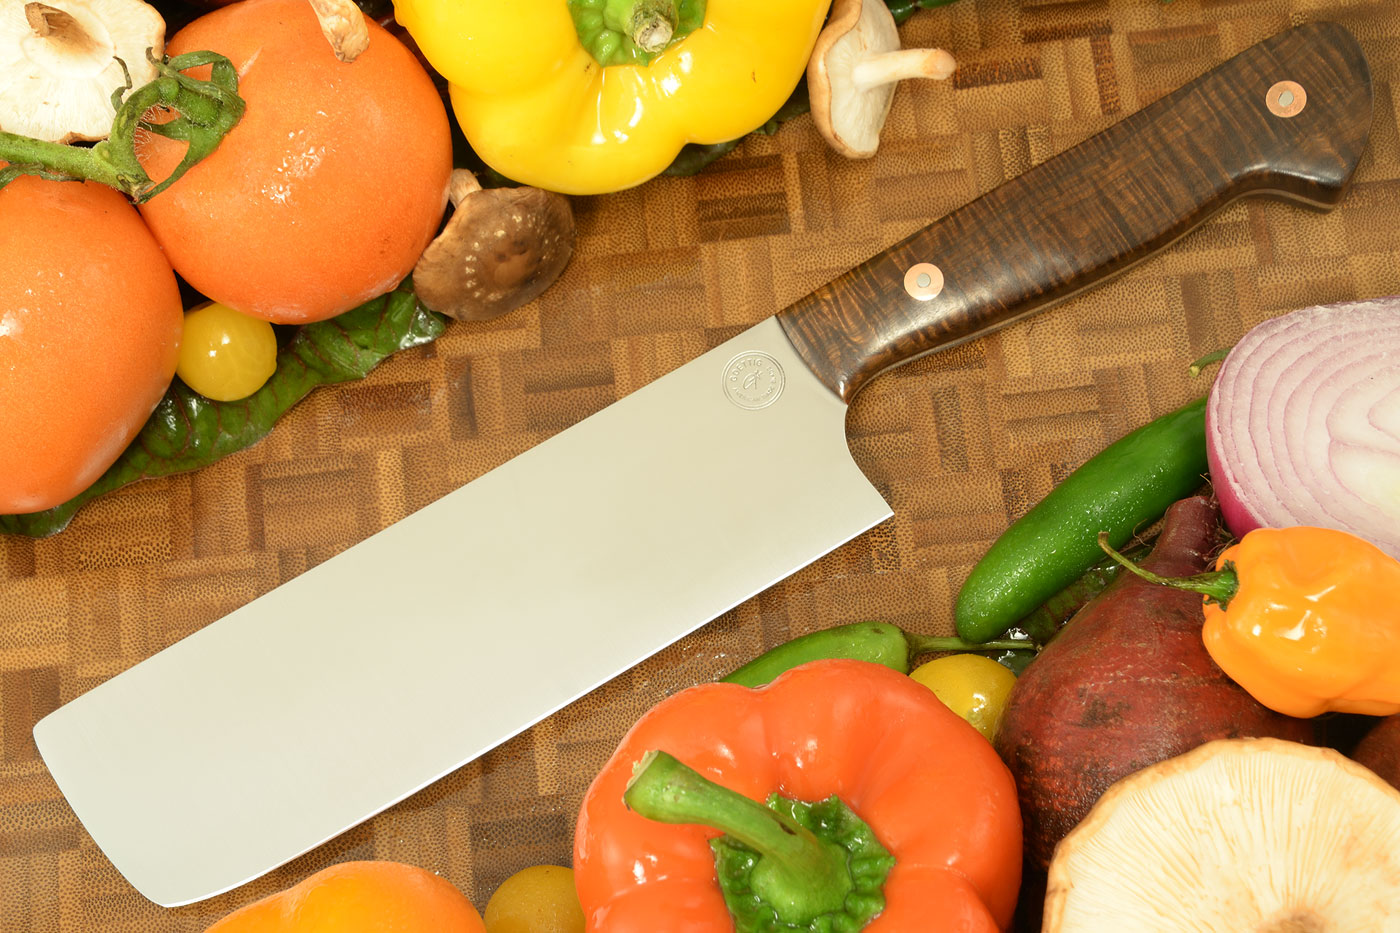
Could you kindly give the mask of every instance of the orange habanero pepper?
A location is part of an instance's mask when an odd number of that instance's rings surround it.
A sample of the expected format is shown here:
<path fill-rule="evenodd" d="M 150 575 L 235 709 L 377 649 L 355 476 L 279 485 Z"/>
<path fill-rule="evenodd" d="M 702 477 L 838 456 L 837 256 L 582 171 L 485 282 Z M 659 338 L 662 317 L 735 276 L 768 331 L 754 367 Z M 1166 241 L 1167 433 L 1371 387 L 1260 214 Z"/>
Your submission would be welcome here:
<path fill-rule="evenodd" d="M 1400 712 L 1400 563 L 1365 540 L 1340 530 L 1298 526 L 1252 530 L 1218 557 L 1215 571 L 1180 579 L 1161 579 L 1133 570 L 1161 583 L 1204 593 L 1204 644 L 1218 666 L 1261 704 L 1286 715 L 1305 719 L 1330 711 L 1385 716 Z"/>
<path fill-rule="evenodd" d="M 636 724 L 593 783 L 581 807 L 575 842 L 575 879 L 589 930 L 611 933 L 714 933 L 766 929 L 812 929 L 812 922 L 873 933 L 996 931 L 1010 924 L 1020 882 L 1021 824 L 1013 780 L 989 743 L 920 684 L 884 666 L 861 661 L 825 660 L 797 667 L 760 689 L 720 682 L 689 688 L 661 702 Z"/>

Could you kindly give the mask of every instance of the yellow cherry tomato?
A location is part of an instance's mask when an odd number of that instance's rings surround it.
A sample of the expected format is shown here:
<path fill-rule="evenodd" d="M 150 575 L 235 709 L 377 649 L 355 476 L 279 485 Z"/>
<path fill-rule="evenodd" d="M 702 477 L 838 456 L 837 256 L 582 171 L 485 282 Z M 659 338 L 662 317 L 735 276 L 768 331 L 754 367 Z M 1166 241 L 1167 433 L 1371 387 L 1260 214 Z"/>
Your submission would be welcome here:
<path fill-rule="evenodd" d="M 575 888 L 573 869 L 551 865 L 542 865 L 524 869 L 507 878 L 490 898 L 484 913 L 484 919 L 488 933 L 585 933 L 585 920 Z"/>
<path fill-rule="evenodd" d="M 973 726 L 990 741 L 994 739 L 1016 678 L 1012 671 L 992 659 L 976 654 L 957 654 L 934 659 L 918 667 L 910 674 L 911 678 L 932 690 L 943 703 Z"/>
<path fill-rule="evenodd" d="M 248 397 L 262 387 L 276 369 L 277 343 L 272 326 L 266 321 L 244 315 L 216 301 L 186 312 L 177 374 L 188 386 L 208 398 L 218 401 L 234 401 Z"/>

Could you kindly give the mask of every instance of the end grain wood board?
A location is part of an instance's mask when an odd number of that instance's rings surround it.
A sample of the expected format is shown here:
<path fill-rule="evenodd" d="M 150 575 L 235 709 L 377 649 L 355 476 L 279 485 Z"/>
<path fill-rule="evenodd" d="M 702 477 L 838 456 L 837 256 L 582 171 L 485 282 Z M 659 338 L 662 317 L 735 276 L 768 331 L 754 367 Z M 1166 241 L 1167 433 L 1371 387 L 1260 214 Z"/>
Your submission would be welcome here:
<path fill-rule="evenodd" d="M 54 539 L 0 538 L 0 931 L 199 931 L 227 912 L 338 860 L 373 858 L 408 861 L 444 875 L 482 907 L 500 880 L 528 864 L 569 864 L 573 822 L 582 793 L 627 727 L 662 696 L 724 673 L 785 638 L 844 622 L 878 617 L 926 633 L 948 633 L 956 587 L 997 534 L 1104 444 L 1206 390 L 1208 376 L 1192 382 L 1186 364 L 1271 316 L 1311 304 L 1400 293 L 1399 7 L 1391 0 L 964 0 L 917 16 L 902 30 L 906 45 L 942 45 L 960 61 L 952 81 L 905 85 L 898 93 L 878 157 L 857 163 L 832 155 L 805 117 L 744 145 L 694 179 L 662 178 L 621 194 L 575 200 L 580 235 L 575 259 L 560 282 L 538 302 L 490 324 L 455 324 L 438 343 L 394 357 L 364 382 L 317 391 L 256 447 L 194 474 L 139 484 L 93 503 Z M 942 214 L 1107 126 L 1262 38 L 1309 19 L 1336 19 L 1358 36 L 1375 72 L 1376 112 L 1371 145 L 1348 200 L 1327 216 L 1272 202 L 1238 203 L 1165 254 L 1106 286 L 990 337 L 922 360 L 872 383 L 851 408 L 847 432 L 856 461 L 889 500 L 897 516 L 469 766 L 294 863 L 220 898 L 176 910 L 156 908 L 131 889 L 93 845 L 49 778 L 29 734 L 35 721 L 69 699 L 728 338 Z"/>

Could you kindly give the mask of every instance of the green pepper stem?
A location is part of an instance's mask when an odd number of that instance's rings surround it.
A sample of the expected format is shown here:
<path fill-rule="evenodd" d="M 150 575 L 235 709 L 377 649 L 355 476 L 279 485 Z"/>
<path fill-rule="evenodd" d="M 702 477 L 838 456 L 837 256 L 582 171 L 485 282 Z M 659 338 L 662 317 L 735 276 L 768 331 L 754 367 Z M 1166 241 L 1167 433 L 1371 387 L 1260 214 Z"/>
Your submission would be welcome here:
<path fill-rule="evenodd" d="M 1226 358 L 1233 347 L 1226 347 L 1209 352 L 1189 365 L 1188 372 L 1193 377 L 1197 377 L 1207 367 Z"/>
<path fill-rule="evenodd" d="M 639 48 L 648 53 L 656 53 L 664 49 L 671 39 L 679 20 L 679 13 L 675 0 L 605 0 L 603 8 L 603 22 L 608 28 L 628 36 Z"/>
<path fill-rule="evenodd" d="M 664 751 L 650 751 L 639 760 L 623 796 L 627 807 L 648 819 L 671 824 L 698 824 L 718 829 L 763 855 L 762 874 L 756 871 L 753 881 L 754 892 L 768 902 L 785 922 L 796 922 L 841 909 L 854 885 L 845 852 L 837 845 L 821 840 L 793 819 L 705 778 Z"/>
<path fill-rule="evenodd" d="M 1238 576 L 1232 564 L 1227 562 L 1221 570 L 1202 573 L 1182 578 L 1166 578 L 1141 568 L 1109 545 L 1107 532 L 1100 532 L 1098 536 L 1099 546 L 1116 561 L 1129 571 L 1150 582 L 1199 593 L 1207 597 L 1208 601 L 1226 607 L 1236 594 L 1239 587 Z"/>
<path fill-rule="evenodd" d="M 906 632 L 905 636 L 909 646 L 911 658 L 927 653 L 940 652 L 972 652 L 1014 650 L 1034 650 L 1038 645 L 1030 638 L 1010 638 L 979 643 L 968 641 L 956 636 L 947 637 L 927 636 Z"/>

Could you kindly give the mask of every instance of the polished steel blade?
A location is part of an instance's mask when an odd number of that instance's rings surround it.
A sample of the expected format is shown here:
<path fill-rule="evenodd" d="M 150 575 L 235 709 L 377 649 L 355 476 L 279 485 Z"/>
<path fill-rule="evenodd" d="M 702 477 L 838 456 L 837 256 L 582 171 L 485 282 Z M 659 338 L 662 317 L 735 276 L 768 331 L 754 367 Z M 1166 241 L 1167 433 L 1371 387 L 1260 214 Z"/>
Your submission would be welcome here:
<path fill-rule="evenodd" d="M 844 435 L 845 405 L 809 373 L 774 320 L 770 319 L 81 696 L 39 722 L 34 733 L 40 752 L 71 806 L 101 849 L 140 892 L 160 905 L 174 906 L 220 894 L 307 851 L 429 784 L 892 514 L 850 458 Z"/>

